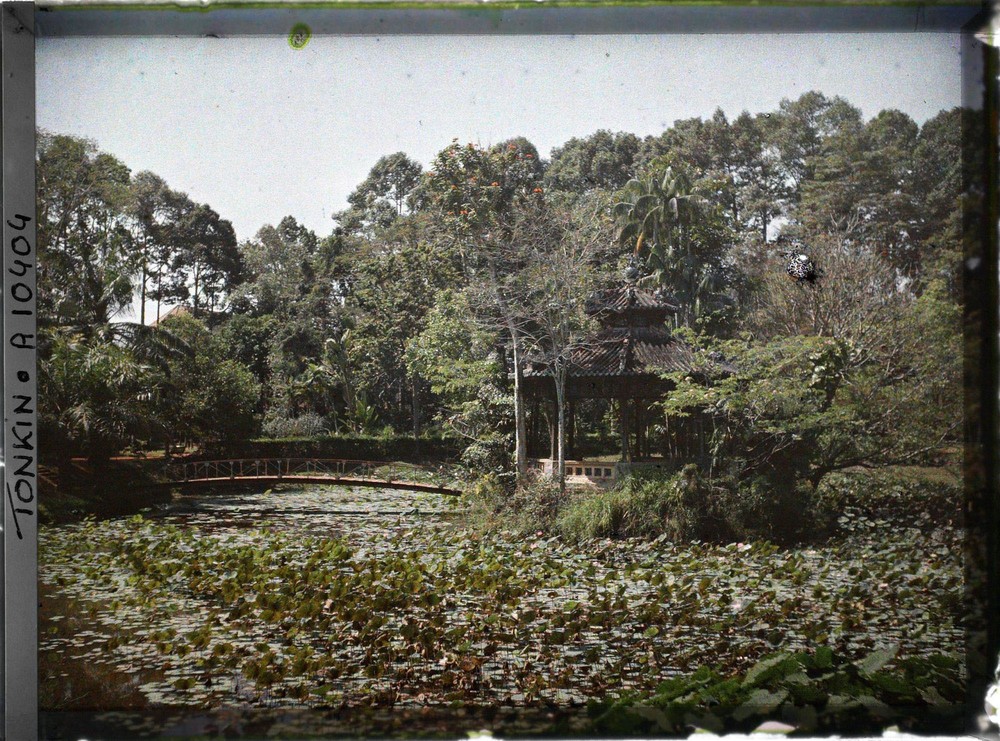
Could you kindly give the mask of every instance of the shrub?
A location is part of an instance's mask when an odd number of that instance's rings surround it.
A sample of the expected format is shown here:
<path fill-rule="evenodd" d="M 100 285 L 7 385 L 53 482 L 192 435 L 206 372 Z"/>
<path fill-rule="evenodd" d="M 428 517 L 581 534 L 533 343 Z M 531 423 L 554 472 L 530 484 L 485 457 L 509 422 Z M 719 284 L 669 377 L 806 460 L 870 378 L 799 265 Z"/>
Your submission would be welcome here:
<path fill-rule="evenodd" d="M 472 472 L 487 473 L 492 474 L 501 478 L 509 478 L 513 476 L 511 469 L 511 457 L 510 450 L 512 446 L 511 436 L 498 433 L 472 443 L 461 453 L 461 463 Z"/>
<path fill-rule="evenodd" d="M 797 732 L 812 735 L 830 731 L 875 734 L 894 723 L 909 731 L 960 731 L 966 710 L 960 659 L 943 654 L 897 658 L 898 646 L 879 647 L 858 662 L 823 645 L 811 652 L 779 653 L 764 656 L 743 675 L 727 676 L 705 665 L 692 674 L 669 678 L 651 696 L 626 695 L 618 701 L 592 705 L 592 731 L 604 737 L 687 734 L 693 725 L 717 733 L 749 733 L 771 719 L 793 726 Z"/>
<path fill-rule="evenodd" d="M 808 482 L 787 477 L 783 480 L 777 477 L 759 476 L 736 485 L 726 486 L 727 495 L 722 505 L 724 516 L 731 535 L 740 540 L 763 539 L 782 544 L 787 544 L 820 538 L 828 534 L 835 520 L 833 513 Z"/>
<path fill-rule="evenodd" d="M 794 481 L 778 486 L 769 478 L 759 477 L 739 485 L 731 480 L 704 478 L 696 465 L 690 464 L 672 475 L 631 476 L 611 489 L 580 494 L 569 500 L 557 518 L 557 528 L 563 536 L 573 540 L 608 537 L 615 538 L 664 536 L 675 541 L 697 540 L 723 542 L 738 540 L 765 540 L 785 544 L 826 535 L 834 519 L 807 483 Z"/>
<path fill-rule="evenodd" d="M 469 516 L 472 522 L 484 529 L 501 529 L 522 533 L 552 530 L 565 496 L 559 490 L 558 484 L 546 477 L 530 472 L 527 481 L 515 487 L 511 479 L 492 473 L 482 477 L 466 492 L 469 505 Z"/>
<path fill-rule="evenodd" d="M 836 520 L 829 501 L 819 496 L 808 482 L 761 476 L 739 483 L 729 479 L 707 479 L 694 463 L 673 474 L 651 473 L 630 475 L 611 489 L 583 491 L 564 495 L 546 478 L 536 478 L 516 488 L 497 474 L 492 474 L 475 491 L 471 501 L 477 519 L 491 527 L 500 526 L 522 532 L 554 530 L 568 540 L 579 541 L 597 538 L 652 538 L 663 536 L 673 541 L 699 541 L 722 542 L 764 540 L 783 545 L 826 537 Z"/>
<path fill-rule="evenodd" d="M 329 433 L 325 420 L 318 414 L 311 412 L 306 412 L 297 417 L 292 418 L 279 414 L 268 414 L 263 423 L 263 433 L 265 437 L 278 438 L 303 437 L 311 437 Z"/>
<path fill-rule="evenodd" d="M 411 436 L 384 437 L 378 436 L 320 436 L 316 437 L 292 437 L 277 439 L 265 439 L 206 445 L 201 457 L 206 459 L 221 458 L 321 458 L 384 461 L 414 461 L 455 459 L 462 450 L 462 441 L 448 437 L 423 437 L 416 439 Z"/>
<path fill-rule="evenodd" d="M 564 536 L 574 540 L 604 537 L 618 538 L 666 536 L 673 540 L 723 540 L 729 534 L 719 508 L 720 491 L 703 478 L 697 466 L 692 464 L 672 475 L 631 476 L 612 489 L 584 494 L 570 501 L 558 518 L 558 529 Z"/>
<path fill-rule="evenodd" d="M 900 525 L 917 525 L 932 523 L 960 522 L 963 516 L 962 509 L 964 498 L 961 479 L 948 468 L 908 468 L 907 469 L 851 470 L 828 475 L 820 485 L 818 495 L 827 509 L 838 512 L 854 510 L 858 514 L 873 518 L 890 519 Z"/>

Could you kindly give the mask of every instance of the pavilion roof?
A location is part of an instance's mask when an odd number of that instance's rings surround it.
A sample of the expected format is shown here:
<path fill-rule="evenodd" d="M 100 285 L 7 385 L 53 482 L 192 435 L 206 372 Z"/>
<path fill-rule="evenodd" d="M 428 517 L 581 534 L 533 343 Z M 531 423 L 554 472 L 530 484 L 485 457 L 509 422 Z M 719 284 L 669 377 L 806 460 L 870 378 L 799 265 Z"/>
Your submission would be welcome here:
<path fill-rule="evenodd" d="M 620 285 L 597 292 L 588 299 L 586 309 L 588 314 L 599 316 L 603 314 L 627 314 L 636 313 L 647 314 L 651 313 L 663 316 L 677 312 L 679 307 L 672 303 L 658 290 L 650 290 L 638 287 L 634 282 L 627 282 Z"/>
<path fill-rule="evenodd" d="M 623 378 L 654 375 L 669 372 L 695 372 L 700 367 L 690 346 L 682 340 L 673 336 L 665 327 L 606 327 L 593 336 L 586 344 L 574 350 L 570 355 L 569 377 L 610 377 Z M 552 375 L 548 363 L 529 360 L 523 372 L 526 378 Z"/>

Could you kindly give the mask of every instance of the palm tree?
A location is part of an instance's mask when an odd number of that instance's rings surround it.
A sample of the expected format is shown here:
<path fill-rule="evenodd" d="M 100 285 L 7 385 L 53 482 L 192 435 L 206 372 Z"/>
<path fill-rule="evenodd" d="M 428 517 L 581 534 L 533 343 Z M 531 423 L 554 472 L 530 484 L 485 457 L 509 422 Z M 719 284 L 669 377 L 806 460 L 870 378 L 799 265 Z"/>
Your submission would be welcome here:
<path fill-rule="evenodd" d="M 290 390 L 291 397 L 294 402 L 302 404 L 320 416 L 324 416 L 331 411 L 335 412 L 334 397 L 341 387 L 337 372 L 324 361 L 319 363 L 307 362 L 305 370 L 297 377 L 291 381 Z"/>
<path fill-rule="evenodd" d="M 50 358 L 40 365 L 40 384 L 45 402 L 41 410 L 42 424 L 54 435 L 65 463 L 71 451 L 84 452 L 93 460 L 99 460 L 122 449 L 149 433 L 152 424 L 148 400 L 150 368 L 136 361 L 130 352 L 110 341 L 86 339 L 74 333 L 60 332 L 51 337 Z"/>
<path fill-rule="evenodd" d="M 681 310 L 676 318 L 677 323 L 686 325 L 702 313 L 704 300 L 720 288 L 718 267 L 703 254 L 694 232 L 699 220 L 708 218 L 712 205 L 693 189 L 687 175 L 667 167 L 661 175 L 654 173 L 642 179 L 631 179 L 623 189 L 623 198 L 613 205 L 613 214 L 623 222 L 618 237 L 619 243 L 625 245 L 634 243 L 634 256 L 645 261 L 648 273 L 638 281 L 666 289 L 680 304 Z"/>
<path fill-rule="evenodd" d="M 98 332 L 99 337 L 127 350 L 137 363 L 151 367 L 169 375 L 169 361 L 193 356 L 193 348 L 180 335 L 163 325 L 147 325 L 131 322 L 115 322 L 101 327 Z"/>

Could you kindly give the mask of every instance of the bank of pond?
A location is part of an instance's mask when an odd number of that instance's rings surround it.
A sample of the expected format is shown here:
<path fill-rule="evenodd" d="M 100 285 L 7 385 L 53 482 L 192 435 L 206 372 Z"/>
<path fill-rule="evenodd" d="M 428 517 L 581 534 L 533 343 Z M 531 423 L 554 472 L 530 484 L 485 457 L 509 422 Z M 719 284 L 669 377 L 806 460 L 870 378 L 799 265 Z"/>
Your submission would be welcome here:
<path fill-rule="evenodd" d="M 550 733 L 688 733 L 691 729 L 750 730 L 772 718 L 793 729 L 910 727 L 955 729 L 964 699 L 964 658 L 962 529 L 922 511 L 904 521 L 846 508 L 836 533 L 819 543 L 782 548 L 764 541 L 739 543 L 670 542 L 666 537 L 573 541 L 540 531 L 530 534 L 470 524 L 464 500 L 392 490 L 319 486 L 180 497 L 136 515 L 44 526 L 40 538 L 40 684 L 44 727 L 56 738 L 73 724 L 117 737 L 132 735 L 454 735 L 484 728 L 504 735 Z"/>

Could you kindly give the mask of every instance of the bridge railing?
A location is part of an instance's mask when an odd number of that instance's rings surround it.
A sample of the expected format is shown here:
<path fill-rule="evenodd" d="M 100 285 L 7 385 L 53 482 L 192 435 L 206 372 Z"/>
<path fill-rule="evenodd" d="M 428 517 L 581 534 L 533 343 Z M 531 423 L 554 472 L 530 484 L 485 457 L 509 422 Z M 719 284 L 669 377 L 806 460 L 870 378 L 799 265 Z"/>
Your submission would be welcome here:
<path fill-rule="evenodd" d="M 396 481 L 425 482 L 429 484 L 446 485 L 457 480 L 451 469 L 445 466 L 434 468 L 399 463 L 342 459 L 289 458 L 275 459 L 250 458 L 184 462 L 169 464 L 165 469 L 166 475 L 171 482 L 185 482 L 216 479 L 259 478 L 281 478 L 295 476 L 328 477 L 334 479 L 346 478 L 388 482 Z"/>

